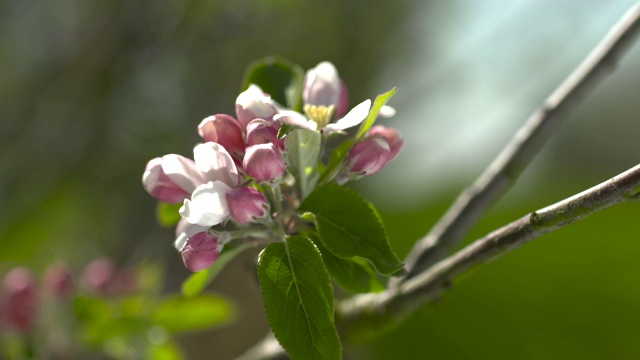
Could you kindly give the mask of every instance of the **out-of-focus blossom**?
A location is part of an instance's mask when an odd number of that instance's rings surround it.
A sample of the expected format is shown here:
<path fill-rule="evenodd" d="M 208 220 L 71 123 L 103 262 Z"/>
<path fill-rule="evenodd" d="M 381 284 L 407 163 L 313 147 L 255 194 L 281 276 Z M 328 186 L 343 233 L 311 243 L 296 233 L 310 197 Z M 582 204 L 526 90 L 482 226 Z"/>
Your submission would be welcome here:
<path fill-rule="evenodd" d="M 278 112 L 275 104 L 269 95 L 264 93 L 262 89 L 256 85 L 252 84 L 236 98 L 236 112 L 237 118 L 241 126 L 245 129 L 249 122 L 257 118 L 269 120 Z"/>
<path fill-rule="evenodd" d="M 259 144 L 248 147 L 245 154 L 243 165 L 247 174 L 263 182 L 266 181 L 270 181 L 281 178 L 285 172 L 286 166 L 279 150 L 274 144 L 271 143 L 267 144 Z"/>
<path fill-rule="evenodd" d="M 228 205 L 231 218 L 237 222 L 245 224 L 251 223 L 263 218 L 268 214 L 269 204 L 262 193 L 255 189 L 247 187 L 242 187 L 233 190 L 226 194 L 226 198 Z"/>
<path fill-rule="evenodd" d="M 138 275 L 136 269 L 132 268 L 126 268 L 117 270 L 110 285 L 108 289 L 109 295 L 122 295 L 129 294 L 135 292 L 138 286 Z"/>
<path fill-rule="evenodd" d="M 114 279 L 116 272 L 116 268 L 113 262 L 108 258 L 103 257 L 95 259 L 85 266 L 81 278 L 81 283 L 84 288 L 90 292 L 102 295 L 108 295 L 110 291 L 110 287 Z"/>
<path fill-rule="evenodd" d="M 370 137 L 356 144 L 350 151 L 347 162 L 347 168 L 350 173 L 361 175 L 371 175 L 376 173 L 383 169 L 391 157 L 390 147 L 385 140 L 377 137 Z"/>
<path fill-rule="evenodd" d="M 137 287 L 137 273 L 135 269 L 129 268 L 118 270 L 112 260 L 106 257 L 102 257 L 93 260 L 85 266 L 81 278 L 81 285 L 89 292 L 102 296 L 111 296 L 124 295 L 135 291 Z"/>
<path fill-rule="evenodd" d="M 43 286 L 46 292 L 54 298 L 58 300 L 65 300 L 71 297 L 71 296 L 75 290 L 75 285 L 73 276 L 70 270 L 64 265 L 60 263 L 55 263 L 48 267 L 43 278 Z"/>
<path fill-rule="evenodd" d="M 241 158 L 242 154 L 244 153 L 245 145 L 243 139 L 243 132 L 238 121 L 229 115 L 223 114 L 217 114 L 206 118 L 198 125 L 198 134 L 207 142 L 213 142 L 222 145 L 229 153 Z"/>
<path fill-rule="evenodd" d="M 36 282 L 30 270 L 23 267 L 19 267 L 11 270 L 4 277 L 0 291 L 4 298 L 4 320 L 10 328 L 19 331 L 27 331 L 33 328 L 36 322 L 37 314 L 37 299 Z"/>
<path fill-rule="evenodd" d="M 182 251 L 182 257 L 185 267 L 189 270 L 193 272 L 204 270 L 213 264 L 217 259 L 222 248 L 222 246 L 216 237 L 207 232 L 200 232 L 191 237 L 186 244 Z"/>

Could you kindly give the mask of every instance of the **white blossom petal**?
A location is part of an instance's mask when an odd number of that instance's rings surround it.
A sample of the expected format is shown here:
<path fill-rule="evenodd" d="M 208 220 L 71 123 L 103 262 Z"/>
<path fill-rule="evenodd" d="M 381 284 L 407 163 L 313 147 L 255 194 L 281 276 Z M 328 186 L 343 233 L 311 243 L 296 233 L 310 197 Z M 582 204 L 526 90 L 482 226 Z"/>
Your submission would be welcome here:
<path fill-rule="evenodd" d="M 212 142 L 197 145 L 194 149 L 194 157 L 196 166 L 204 175 L 205 181 L 221 181 L 229 186 L 234 187 L 238 185 L 240 181 L 237 168 L 232 158 L 227 151 L 222 145 Z"/>
<path fill-rule="evenodd" d="M 224 221 L 229 215 L 228 206 L 226 200 L 226 193 L 232 189 L 221 181 L 211 181 L 196 188 L 192 195 L 191 199 L 185 199 L 184 204 L 179 211 L 181 217 L 191 224 L 210 227 L 218 224 Z"/>
<path fill-rule="evenodd" d="M 379 112 L 379 116 L 385 118 L 389 118 L 395 116 L 396 112 L 395 108 L 392 107 L 387 105 L 383 105 L 380 110 Z"/>
<path fill-rule="evenodd" d="M 306 74 L 303 92 L 303 99 L 305 104 L 324 106 L 330 106 L 332 105 L 337 107 L 341 89 L 340 77 L 336 68 L 331 62 L 325 61 L 320 63 L 314 68 L 310 69 Z"/>
<path fill-rule="evenodd" d="M 309 120 L 303 115 L 295 111 L 291 110 L 281 111 L 273 117 L 274 122 L 281 124 L 286 124 L 299 127 L 313 131 L 317 130 L 317 124 L 315 121 Z"/>
<path fill-rule="evenodd" d="M 355 107 L 341 119 L 336 122 L 337 123 L 329 124 L 324 128 L 328 130 L 339 131 L 359 125 L 368 115 L 370 110 L 371 104 L 371 100 L 367 99 Z"/>
<path fill-rule="evenodd" d="M 189 239 L 189 237 L 185 234 L 187 233 L 180 233 L 176 238 L 174 242 L 174 245 L 175 249 L 179 252 L 181 253 Z"/>
<path fill-rule="evenodd" d="M 276 108 L 274 102 L 269 95 L 265 94 L 261 88 L 255 84 L 251 84 L 244 92 L 240 93 L 236 100 L 236 111 L 237 119 L 244 128 L 252 119 L 259 118 L 270 119 L 276 112 Z"/>
<path fill-rule="evenodd" d="M 162 156 L 162 170 L 170 179 L 174 183 L 184 190 L 189 193 L 193 192 L 197 187 L 206 182 L 203 177 L 201 172 L 198 170 L 194 161 L 179 155 L 173 154 Z"/>

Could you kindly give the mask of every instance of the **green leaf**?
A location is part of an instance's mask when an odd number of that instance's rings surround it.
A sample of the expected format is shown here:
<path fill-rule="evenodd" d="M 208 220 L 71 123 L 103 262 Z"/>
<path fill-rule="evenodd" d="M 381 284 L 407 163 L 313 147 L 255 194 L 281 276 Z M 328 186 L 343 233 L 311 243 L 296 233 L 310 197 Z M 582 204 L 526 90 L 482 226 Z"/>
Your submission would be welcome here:
<path fill-rule="evenodd" d="M 148 327 L 148 313 L 143 310 L 150 308 L 149 306 L 143 307 L 140 305 L 147 304 L 147 299 L 136 295 L 126 297 L 117 302 L 109 301 L 98 297 L 80 296 L 74 299 L 73 304 L 73 309 L 77 319 L 79 319 L 81 324 L 81 338 L 88 343 L 96 345 L 120 337 L 126 337 L 135 334 L 142 334 Z"/>
<path fill-rule="evenodd" d="M 191 297 L 197 295 L 203 291 L 206 286 L 212 282 L 226 265 L 229 262 L 236 256 L 252 246 L 248 244 L 244 244 L 236 247 L 226 247 L 220 254 L 215 263 L 208 268 L 193 274 L 184 281 L 182 285 L 182 294 L 187 297 Z"/>
<path fill-rule="evenodd" d="M 361 124 L 356 136 L 356 141 L 360 140 L 368 130 L 372 127 L 376 120 L 381 109 L 396 92 L 398 88 L 394 88 L 387 92 L 377 96 L 369 113 L 367 117 Z"/>
<path fill-rule="evenodd" d="M 179 210 L 182 204 L 169 204 L 162 202 L 158 202 L 156 209 L 156 215 L 158 223 L 162 226 L 167 227 L 171 227 L 176 225 L 181 218 Z"/>
<path fill-rule="evenodd" d="M 293 170 L 300 187 L 302 198 L 305 198 L 313 188 L 318 178 L 315 167 L 317 164 L 321 146 L 321 136 L 319 132 L 305 129 L 297 129 L 288 134 L 285 139 L 285 147 L 287 151 L 289 159 L 289 164 Z"/>
<path fill-rule="evenodd" d="M 147 350 L 147 359 L 160 360 L 181 360 L 186 358 L 179 347 L 174 343 L 169 341 L 159 344 L 151 344 Z"/>
<path fill-rule="evenodd" d="M 334 298 L 329 276 L 324 266 L 320 252 L 309 239 L 297 236 L 288 238 L 285 243 L 272 243 L 260 255 L 258 263 L 258 272 L 266 314 L 275 336 L 292 359 L 341 359 L 341 346 L 334 322 Z"/>
<path fill-rule="evenodd" d="M 385 290 L 385 286 L 382 282 L 369 262 L 361 258 L 357 257 L 349 259 L 342 259 L 335 256 L 316 241 L 315 243 L 321 252 L 326 267 L 329 273 L 336 283 L 349 293 L 367 293 L 372 292 L 377 293 Z"/>
<path fill-rule="evenodd" d="M 286 60 L 281 58 L 271 56 L 263 59 L 257 60 L 250 64 L 244 74 L 242 90 L 246 90 L 250 84 L 256 84 L 265 92 L 271 95 L 272 98 L 279 103 L 299 112 L 302 106 L 302 89 L 304 76 L 304 72 L 301 67 Z"/>
<path fill-rule="evenodd" d="M 233 319 L 235 314 L 235 309 L 229 301 L 221 297 L 210 294 L 202 294 L 192 297 L 186 297 L 172 296 L 162 302 L 158 307 L 152 317 L 154 323 L 164 328 L 170 332 L 179 332 L 204 329 L 227 323 Z"/>
<path fill-rule="evenodd" d="M 373 206 L 353 190 L 334 184 L 328 184 L 317 187 L 304 201 L 300 207 L 301 211 L 314 213 L 320 241 L 328 250 L 336 256 L 344 259 L 348 259 L 358 256 L 368 259 L 375 267 L 378 272 L 385 275 L 390 275 L 399 271 L 403 265 L 390 247 L 385 229 Z"/>

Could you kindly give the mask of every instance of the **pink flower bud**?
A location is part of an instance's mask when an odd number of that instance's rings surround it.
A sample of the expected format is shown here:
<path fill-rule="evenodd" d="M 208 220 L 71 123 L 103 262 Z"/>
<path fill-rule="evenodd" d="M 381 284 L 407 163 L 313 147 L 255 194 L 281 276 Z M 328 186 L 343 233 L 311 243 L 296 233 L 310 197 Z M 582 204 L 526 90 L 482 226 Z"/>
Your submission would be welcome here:
<path fill-rule="evenodd" d="M 217 238 L 207 232 L 199 232 L 189 239 L 182 251 L 182 257 L 185 267 L 190 271 L 195 272 L 203 270 L 212 265 L 218 258 L 221 246 Z"/>
<path fill-rule="evenodd" d="M 244 159 L 243 164 L 245 171 L 251 176 L 261 181 L 268 181 L 280 178 L 285 172 L 286 168 L 280 152 L 274 144 L 270 143 L 268 144 L 263 144 L 253 145 L 247 148 Z"/>
<path fill-rule="evenodd" d="M 198 129 L 199 135 L 207 142 L 214 142 L 223 146 L 229 153 L 240 156 L 244 153 L 245 146 L 244 143 L 242 130 L 237 120 L 230 116 L 225 114 L 217 114 L 206 118 L 199 124 Z"/>
<path fill-rule="evenodd" d="M 75 287 L 73 276 L 68 268 L 62 264 L 59 263 L 49 266 L 43 278 L 43 285 L 46 291 L 57 300 L 66 300 L 73 294 Z"/>
<path fill-rule="evenodd" d="M 91 292 L 102 295 L 108 295 L 110 287 L 114 279 L 116 271 L 115 266 L 111 260 L 105 257 L 102 257 L 94 260 L 87 264 L 83 271 L 81 282 L 86 289 Z"/>
<path fill-rule="evenodd" d="M 348 104 L 349 106 L 349 100 L 348 91 L 344 81 L 340 80 L 340 93 L 338 101 L 337 108 L 336 106 L 335 118 L 339 119 L 342 118 L 346 114 L 349 109 Z"/>
<path fill-rule="evenodd" d="M 30 269 L 19 267 L 11 270 L 5 277 L 2 283 L 2 291 L 5 295 L 5 320 L 9 326 L 19 331 L 28 331 L 33 327 L 36 321 L 37 299 L 36 284 Z"/>
<path fill-rule="evenodd" d="M 236 222 L 245 224 L 253 222 L 266 216 L 269 208 L 269 204 L 261 192 L 255 189 L 247 187 L 241 187 L 233 190 L 226 194 L 226 198 L 229 209 L 230 215 Z"/>
<path fill-rule="evenodd" d="M 376 173 L 383 169 L 386 164 L 390 159 L 390 148 L 386 141 L 377 137 L 370 137 L 372 138 L 367 138 L 363 141 L 356 144 L 350 151 L 347 163 L 347 167 L 349 172 L 361 175 L 371 175 Z"/>
<path fill-rule="evenodd" d="M 167 155 L 161 158 L 155 158 L 148 162 L 143 177 L 143 186 L 148 193 L 157 199 L 166 203 L 173 204 L 182 203 L 184 199 L 189 197 L 197 185 L 193 185 L 195 182 L 200 181 L 201 176 L 192 160 L 176 155 Z M 183 172 L 182 178 L 178 178 L 178 171 Z M 193 180 L 188 176 L 191 172 L 194 175 Z M 167 171 L 175 172 L 168 175 Z"/>
<path fill-rule="evenodd" d="M 367 137 L 373 137 L 378 136 L 382 138 L 386 141 L 389 146 L 391 155 L 389 160 L 393 160 L 398 154 L 402 147 L 403 147 L 404 141 L 398 130 L 380 125 L 376 125 L 367 132 Z"/>
<path fill-rule="evenodd" d="M 261 88 L 256 85 L 251 84 L 248 89 L 241 93 L 236 100 L 236 112 L 237 118 L 241 126 L 245 128 L 252 119 L 261 118 L 271 120 L 277 111 L 276 107 L 269 95 L 264 93 Z"/>
<path fill-rule="evenodd" d="M 280 150 L 284 150 L 284 142 L 282 139 L 278 139 L 278 130 L 273 121 L 269 121 L 262 119 L 253 119 L 247 126 L 247 134 L 246 138 L 248 146 L 260 144 L 272 143 L 276 145 Z"/>

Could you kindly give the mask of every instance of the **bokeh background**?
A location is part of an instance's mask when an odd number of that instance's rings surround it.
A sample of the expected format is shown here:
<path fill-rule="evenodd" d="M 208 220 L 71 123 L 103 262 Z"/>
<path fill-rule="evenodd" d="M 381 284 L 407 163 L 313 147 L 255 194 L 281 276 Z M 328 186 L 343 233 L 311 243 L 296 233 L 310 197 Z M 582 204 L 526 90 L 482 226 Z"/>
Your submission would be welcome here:
<path fill-rule="evenodd" d="M 385 122 L 405 133 L 405 152 L 378 175 L 355 186 L 380 208 L 395 250 L 402 256 L 429 229 L 460 190 L 478 175 L 526 118 L 589 52 L 634 1 L 563 0 L 348 1 L 256 0 L 216 1 L 0 0 L 0 274 L 12 266 L 25 265 L 39 271 L 55 260 L 63 260 L 79 271 L 92 258 L 107 255 L 126 265 L 153 258 L 166 266 L 166 292 L 175 292 L 187 274 L 172 246 L 173 230 L 161 228 L 155 221 L 155 202 L 141 187 L 142 170 L 149 159 L 171 152 L 188 156 L 199 138 L 195 129 L 201 119 L 213 113 L 232 113 L 244 69 L 253 59 L 276 54 L 308 68 L 325 59 L 335 63 L 348 86 L 353 104 L 396 86 L 399 90 L 391 103 L 399 113 Z M 640 268 L 639 203 L 619 205 L 540 239 L 457 280 L 437 305 L 430 306 L 391 332 L 362 344 L 345 344 L 346 357 L 356 359 L 637 359 L 640 337 Z M 607 179 L 637 164 L 640 158 L 640 44 L 633 47 L 615 70 L 566 120 L 518 182 L 469 235 L 467 242 L 532 210 L 546 206 Z M 268 331 L 255 278 L 254 253 L 236 259 L 210 288 L 238 302 L 239 314 L 236 324 L 180 338 L 189 359 L 233 359 Z"/>

